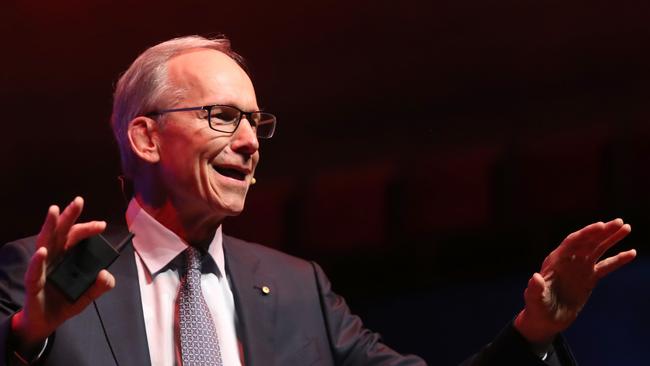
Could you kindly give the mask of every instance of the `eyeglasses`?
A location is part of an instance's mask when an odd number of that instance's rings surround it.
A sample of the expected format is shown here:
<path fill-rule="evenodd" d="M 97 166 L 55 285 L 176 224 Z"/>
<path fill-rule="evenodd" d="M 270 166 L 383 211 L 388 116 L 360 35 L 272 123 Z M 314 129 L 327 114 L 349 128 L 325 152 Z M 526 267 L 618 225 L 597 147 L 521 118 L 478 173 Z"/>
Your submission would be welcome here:
<path fill-rule="evenodd" d="M 272 114 L 260 111 L 245 112 L 235 107 L 226 105 L 209 105 L 207 106 L 193 107 L 161 110 L 148 113 L 144 116 L 150 117 L 173 112 L 194 111 L 206 111 L 208 115 L 201 117 L 208 120 L 210 128 L 216 131 L 227 133 L 234 133 L 238 127 L 244 115 L 256 133 L 257 137 L 267 139 L 272 137 L 274 133 L 276 124 L 276 117 Z"/>

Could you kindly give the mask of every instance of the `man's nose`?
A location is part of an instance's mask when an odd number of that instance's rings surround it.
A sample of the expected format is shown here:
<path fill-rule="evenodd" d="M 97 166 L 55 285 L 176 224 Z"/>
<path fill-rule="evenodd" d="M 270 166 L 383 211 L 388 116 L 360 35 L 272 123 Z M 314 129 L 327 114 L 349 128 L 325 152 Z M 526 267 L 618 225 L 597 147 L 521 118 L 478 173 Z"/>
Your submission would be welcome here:
<path fill-rule="evenodd" d="M 256 130 L 252 127 L 249 121 L 246 117 L 242 116 L 242 119 L 238 127 L 233 134 L 231 146 L 233 151 L 238 152 L 249 154 L 254 154 L 259 148 L 259 142 L 256 134 Z"/>

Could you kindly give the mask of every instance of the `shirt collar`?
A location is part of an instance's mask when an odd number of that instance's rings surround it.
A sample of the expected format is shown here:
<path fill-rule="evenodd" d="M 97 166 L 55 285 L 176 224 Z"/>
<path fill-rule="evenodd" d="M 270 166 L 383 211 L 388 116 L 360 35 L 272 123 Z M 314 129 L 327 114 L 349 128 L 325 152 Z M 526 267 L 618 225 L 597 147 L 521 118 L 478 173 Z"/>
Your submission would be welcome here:
<path fill-rule="evenodd" d="M 188 244 L 173 232 L 159 222 L 143 209 L 139 204 L 135 198 L 132 198 L 126 212 L 126 220 L 128 225 L 129 231 L 135 234 L 132 242 L 136 251 L 141 258 L 152 277 L 164 269 L 181 253 L 188 247 Z M 222 228 L 220 224 L 208 249 L 208 252 L 216 265 L 217 277 L 225 273 L 225 262 L 222 242 L 223 242 Z"/>

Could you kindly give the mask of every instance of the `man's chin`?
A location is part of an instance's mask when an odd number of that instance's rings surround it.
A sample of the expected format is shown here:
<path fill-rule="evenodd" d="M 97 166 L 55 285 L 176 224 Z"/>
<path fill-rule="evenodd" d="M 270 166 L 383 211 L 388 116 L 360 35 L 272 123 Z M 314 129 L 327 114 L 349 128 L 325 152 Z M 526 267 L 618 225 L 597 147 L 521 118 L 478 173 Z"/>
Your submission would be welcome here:
<path fill-rule="evenodd" d="M 236 210 L 231 210 L 230 212 L 226 213 L 226 216 L 232 217 L 237 216 L 241 214 L 243 210 L 243 207 L 242 209 Z"/>
<path fill-rule="evenodd" d="M 214 213 L 223 216 L 237 216 L 243 212 L 244 206 L 244 200 L 234 200 L 229 202 L 218 202 L 213 205 Z"/>

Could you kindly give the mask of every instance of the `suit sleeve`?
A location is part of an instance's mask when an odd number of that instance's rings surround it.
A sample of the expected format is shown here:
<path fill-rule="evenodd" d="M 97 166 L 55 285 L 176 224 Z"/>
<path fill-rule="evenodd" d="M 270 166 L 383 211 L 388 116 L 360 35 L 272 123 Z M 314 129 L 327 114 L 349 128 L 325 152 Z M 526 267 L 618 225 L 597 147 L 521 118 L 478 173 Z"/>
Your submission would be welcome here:
<path fill-rule="evenodd" d="M 11 316 L 23 306 L 24 300 L 24 277 L 29 261 L 34 250 L 34 245 L 29 239 L 15 242 L 8 243 L 0 247 L 0 362 L 11 365 L 16 364 L 23 364 L 15 358 L 13 350 L 10 344 L 11 336 Z"/>
<path fill-rule="evenodd" d="M 493 341 L 487 345 L 478 353 L 465 361 L 461 366 L 490 365 L 519 365 L 542 366 L 573 366 L 577 365 L 566 343 L 561 335 L 555 340 L 549 352 L 545 361 L 542 361 L 539 356 L 533 353 L 528 343 L 516 330 L 511 322 L 507 325 Z"/>
<path fill-rule="evenodd" d="M 354 366 L 358 365 L 369 366 L 414 366 L 426 365 L 425 361 L 415 355 L 402 355 L 382 343 L 380 335 L 372 332 L 364 327 L 360 318 L 352 314 L 344 299 L 332 291 L 330 283 L 323 271 L 316 263 L 312 263 L 319 291 L 321 304 L 328 332 L 330 346 L 337 365 Z M 530 366 L 572 366 L 576 364 L 562 337 L 558 337 L 547 360 L 543 361 L 536 355 L 531 350 L 525 339 L 515 330 L 512 324 L 508 324 L 504 330 L 489 344 L 483 348 L 480 352 L 463 362 L 461 366 L 500 366 L 507 365 Z"/>
<path fill-rule="evenodd" d="M 359 316 L 353 315 L 342 297 L 334 293 L 331 289 L 331 284 L 318 264 L 312 263 L 316 277 L 322 309 L 326 324 L 330 345 L 336 364 L 344 366 L 380 366 L 421 366 L 426 364 L 421 358 L 411 355 L 401 355 L 381 342 L 380 335 L 372 332 L 364 327 Z"/>

